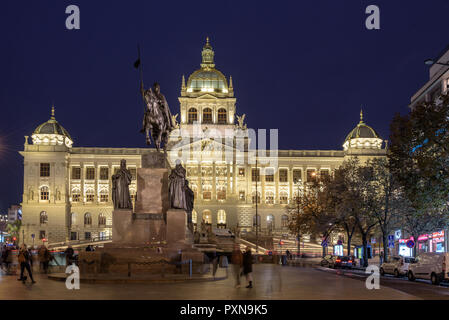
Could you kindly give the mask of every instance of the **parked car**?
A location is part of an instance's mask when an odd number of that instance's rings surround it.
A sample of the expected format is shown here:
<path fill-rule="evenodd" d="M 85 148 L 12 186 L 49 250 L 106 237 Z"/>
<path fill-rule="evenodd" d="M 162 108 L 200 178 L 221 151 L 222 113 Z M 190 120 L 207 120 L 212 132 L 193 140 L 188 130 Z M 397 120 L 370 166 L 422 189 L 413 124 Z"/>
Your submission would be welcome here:
<path fill-rule="evenodd" d="M 449 275 L 447 267 L 449 264 L 449 253 L 440 253 L 428 252 L 426 253 L 422 253 L 418 255 L 413 262 L 409 265 L 408 278 L 410 281 L 414 281 L 416 279 L 426 279 L 431 280 L 432 284 L 437 285 L 442 281 L 449 281 Z"/>
<path fill-rule="evenodd" d="M 353 265 L 353 261 L 352 257 L 346 256 L 345 256 L 326 255 L 322 260 L 321 262 L 321 266 L 331 268 L 335 268 L 339 267 L 346 268 L 351 268 Z"/>
<path fill-rule="evenodd" d="M 352 268 L 353 264 L 353 260 L 352 257 L 348 256 L 338 256 L 336 260 L 335 261 L 335 267 L 348 268 Z"/>
<path fill-rule="evenodd" d="M 402 276 L 406 276 L 407 275 L 409 270 L 409 266 L 414 260 L 414 258 L 409 257 L 397 256 L 393 256 L 389 258 L 390 262 L 383 262 L 380 268 L 380 273 L 383 277 L 384 274 L 392 274 L 396 277 Z"/>
<path fill-rule="evenodd" d="M 337 256 L 333 255 L 326 255 L 322 260 L 320 264 L 321 266 L 331 268 L 335 268 L 335 262 L 337 258 Z"/>

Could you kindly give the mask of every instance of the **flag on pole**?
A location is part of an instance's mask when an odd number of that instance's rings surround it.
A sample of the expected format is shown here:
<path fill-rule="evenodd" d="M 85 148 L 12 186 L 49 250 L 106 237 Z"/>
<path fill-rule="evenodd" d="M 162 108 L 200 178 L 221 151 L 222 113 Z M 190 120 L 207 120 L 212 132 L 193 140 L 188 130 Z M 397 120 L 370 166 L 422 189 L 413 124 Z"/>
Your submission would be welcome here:
<path fill-rule="evenodd" d="M 141 58 L 137 59 L 134 63 L 134 66 L 137 70 L 139 67 L 141 62 L 140 59 Z"/>

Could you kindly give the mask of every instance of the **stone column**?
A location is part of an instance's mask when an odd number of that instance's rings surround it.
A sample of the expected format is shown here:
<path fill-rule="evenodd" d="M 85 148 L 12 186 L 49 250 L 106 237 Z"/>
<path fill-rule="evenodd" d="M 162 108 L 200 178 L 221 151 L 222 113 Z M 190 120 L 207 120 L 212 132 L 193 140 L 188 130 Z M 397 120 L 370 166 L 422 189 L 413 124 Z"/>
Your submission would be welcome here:
<path fill-rule="evenodd" d="M 198 162 L 198 189 L 197 187 L 198 193 L 198 199 L 203 199 L 202 182 L 202 173 L 201 164 L 202 163 Z"/>
<path fill-rule="evenodd" d="M 98 204 L 99 203 L 99 199 L 98 199 L 100 195 L 99 193 L 98 186 L 99 170 L 98 163 L 96 162 L 94 162 L 94 191 L 95 193 L 94 204 Z"/>
<path fill-rule="evenodd" d="M 80 191 L 83 204 L 85 201 L 84 182 L 85 175 L 84 168 L 84 164 L 82 161 L 80 164 L 81 179 L 80 186 Z"/>
<path fill-rule="evenodd" d="M 290 198 L 294 197 L 293 196 L 293 181 L 292 183 L 293 177 L 292 165 L 289 165 L 288 170 L 288 176 L 287 174 L 289 189 Z"/>
<path fill-rule="evenodd" d="M 217 199 L 216 188 L 216 167 L 215 160 L 212 165 L 213 176 L 212 183 L 212 200 L 216 200 Z"/>
<path fill-rule="evenodd" d="M 112 204 L 112 178 L 111 178 L 113 174 L 112 170 L 112 163 L 110 162 L 108 162 L 108 177 L 109 175 L 108 184 L 108 203 L 109 205 Z"/>
<path fill-rule="evenodd" d="M 251 165 L 248 164 L 246 167 L 246 178 L 247 184 L 246 199 L 246 203 L 250 202 L 251 204 L 252 188 L 252 169 Z"/>
<path fill-rule="evenodd" d="M 233 169 L 233 174 L 232 189 L 232 193 L 233 195 L 237 195 L 237 167 L 235 163 L 234 163 L 232 167 Z"/>
<path fill-rule="evenodd" d="M 279 192 L 279 168 L 276 168 L 275 173 L 274 171 L 275 188 L 275 202 L 277 205 L 280 201 Z"/>
<path fill-rule="evenodd" d="M 226 165 L 227 174 L 226 185 L 227 186 L 226 191 L 226 197 L 227 199 L 231 192 L 230 182 L 231 180 L 230 168 L 230 164 L 228 162 Z M 234 183 L 233 184 L 234 186 Z"/>
<path fill-rule="evenodd" d="M 265 202 L 265 175 L 266 174 L 262 175 L 260 173 L 261 188 L 261 192 L 260 190 L 261 195 L 260 204 L 264 204 Z M 258 172 L 262 173 L 262 170 L 266 168 L 259 168 L 260 171 Z M 265 173 L 265 171 L 263 172 Z"/>

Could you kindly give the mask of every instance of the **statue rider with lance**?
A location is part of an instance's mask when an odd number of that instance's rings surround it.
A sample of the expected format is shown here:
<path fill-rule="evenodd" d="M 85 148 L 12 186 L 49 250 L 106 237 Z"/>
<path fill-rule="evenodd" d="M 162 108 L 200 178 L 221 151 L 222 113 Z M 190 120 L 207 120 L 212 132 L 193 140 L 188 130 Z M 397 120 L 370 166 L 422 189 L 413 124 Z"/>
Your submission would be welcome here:
<path fill-rule="evenodd" d="M 140 69 L 140 90 L 145 107 L 145 111 L 143 119 L 143 129 L 140 131 L 146 133 L 146 142 L 149 146 L 151 144 L 150 133 L 157 149 L 159 151 L 161 144 L 164 144 L 164 151 L 166 151 L 166 145 L 168 141 L 168 137 L 170 133 L 175 127 L 173 120 L 166 98 L 160 91 L 160 86 L 158 83 L 154 83 L 153 87 L 146 90 L 144 89 L 143 78 L 143 73 L 140 56 L 140 49 L 138 46 L 138 60 L 134 63 L 134 67 Z"/>

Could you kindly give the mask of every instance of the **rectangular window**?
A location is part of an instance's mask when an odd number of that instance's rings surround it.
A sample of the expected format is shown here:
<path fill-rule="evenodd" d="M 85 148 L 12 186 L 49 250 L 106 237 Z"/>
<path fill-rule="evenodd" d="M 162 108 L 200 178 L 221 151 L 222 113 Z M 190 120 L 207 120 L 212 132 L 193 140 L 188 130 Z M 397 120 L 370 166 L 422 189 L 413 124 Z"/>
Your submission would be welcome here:
<path fill-rule="evenodd" d="M 329 176 L 329 170 L 325 169 L 327 170 L 321 170 L 320 173 L 320 179 L 327 179 Z"/>
<path fill-rule="evenodd" d="M 100 194 L 100 202 L 108 202 L 108 194 Z"/>
<path fill-rule="evenodd" d="M 81 168 L 79 167 L 72 167 L 72 179 L 77 180 L 81 179 Z"/>
<path fill-rule="evenodd" d="M 46 232 L 43 230 L 42 229 L 39 233 L 39 239 L 41 240 L 46 238 Z"/>
<path fill-rule="evenodd" d="M 50 163 L 40 163 L 40 177 L 49 177 L 50 175 Z"/>
<path fill-rule="evenodd" d="M 132 180 L 136 180 L 136 168 L 129 168 L 129 170 L 132 176 Z"/>
<path fill-rule="evenodd" d="M 77 240 L 77 232 L 71 232 L 70 236 L 70 240 Z"/>
<path fill-rule="evenodd" d="M 244 177 L 245 175 L 245 168 L 239 168 L 238 171 L 239 177 Z"/>
<path fill-rule="evenodd" d="M 80 197 L 81 199 L 80 195 L 81 197 L 80 193 L 75 193 L 73 194 L 72 195 L 72 202 L 80 202 Z"/>
<path fill-rule="evenodd" d="M 93 193 L 90 193 L 86 194 L 86 202 L 94 202 L 94 195 Z"/>
<path fill-rule="evenodd" d="M 245 201 L 245 191 L 239 191 L 239 200 L 241 201 Z"/>
<path fill-rule="evenodd" d="M 204 191 L 203 194 L 203 199 L 206 200 L 211 200 L 211 192 L 209 191 Z"/>
<path fill-rule="evenodd" d="M 86 169 L 86 180 L 94 180 L 95 178 L 95 168 L 93 167 L 89 167 L 87 168 Z"/>
<path fill-rule="evenodd" d="M 269 168 L 265 170 L 265 181 L 268 182 L 274 182 L 274 170 L 271 168 Z"/>
<path fill-rule="evenodd" d="M 302 180 L 302 170 L 300 169 L 294 169 L 293 172 L 293 182 L 297 183 Z"/>
<path fill-rule="evenodd" d="M 260 180 L 260 169 L 257 169 L 253 168 L 252 171 L 252 181 L 255 182 L 257 181 L 258 183 Z"/>
<path fill-rule="evenodd" d="M 288 182 L 288 170 L 286 169 L 280 169 L 279 172 L 279 182 Z"/>
<path fill-rule="evenodd" d="M 308 169 L 307 172 L 307 182 L 314 182 L 316 179 L 316 173 L 314 169 Z"/>
<path fill-rule="evenodd" d="M 91 238 L 91 232 L 85 232 L 85 240 L 90 240 Z"/>
<path fill-rule="evenodd" d="M 100 167 L 100 180 L 108 180 L 109 178 L 109 168 L 107 167 Z"/>

